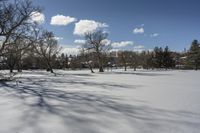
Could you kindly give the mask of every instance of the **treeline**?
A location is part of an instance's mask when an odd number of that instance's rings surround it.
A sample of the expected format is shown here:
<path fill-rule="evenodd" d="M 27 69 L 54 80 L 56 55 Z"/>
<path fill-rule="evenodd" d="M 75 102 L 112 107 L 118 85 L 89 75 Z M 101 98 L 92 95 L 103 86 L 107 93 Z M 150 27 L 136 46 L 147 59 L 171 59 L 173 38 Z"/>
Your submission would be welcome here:
<path fill-rule="evenodd" d="M 60 63 L 58 64 L 66 64 L 62 67 L 60 68 L 66 69 L 64 68 L 73 69 L 79 69 L 88 68 L 93 72 L 93 68 L 99 68 L 99 72 L 102 72 L 105 68 L 109 70 L 111 69 L 124 68 L 125 72 L 128 69 L 133 69 L 135 72 L 137 68 L 148 69 L 192 69 L 196 70 L 200 69 L 200 43 L 196 40 L 194 40 L 191 45 L 190 49 L 186 51 L 180 52 L 171 51 L 168 46 L 164 47 L 165 48 L 159 47 L 155 47 L 154 50 L 150 51 L 135 52 L 133 51 L 112 51 L 114 52 L 107 51 L 109 46 L 108 46 L 101 44 L 97 45 L 103 45 L 100 47 L 106 46 L 106 48 L 100 52 L 100 60 L 96 53 L 95 49 L 99 49 L 97 48 L 93 49 L 93 47 L 83 46 L 83 47 L 80 51 L 80 55 L 72 56 L 73 55 L 68 56 L 63 54 L 57 58 Z M 89 44 L 89 46 L 93 46 L 91 45 Z M 99 62 L 101 62 L 100 66 Z M 65 61 L 65 63 L 62 62 Z"/>
<path fill-rule="evenodd" d="M 198 70 L 200 67 L 200 51 L 199 44 L 196 39 L 192 44 L 190 49 L 186 52 L 174 52 L 170 50 L 167 45 L 165 48 L 159 47 L 155 47 L 153 51 L 134 52 L 132 51 L 120 51 L 106 52 L 101 54 L 102 61 L 102 69 L 106 69 L 109 70 L 113 69 L 122 68 L 126 71 L 128 69 L 133 69 L 135 72 L 138 68 L 149 69 L 193 69 Z M 76 55 L 68 55 L 63 53 L 61 54 L 54 54 L 50 60 L 52 69 L 68 69 L 72 70 L 81 69 L 90 69 L 92 73 L 94 68 L 99 68 L 99 62 L 94 52 L 85 53 L 83 50 L 80 50 L 80 54 Z M 1 63 L 1 69 L 9 69 L 11 73 L 15 69 L 19 71 L 23 70 L 32 69 L 45 69 L 50 70 L 49 65 L 48 65 L 44 56 L 40 56 L 31 49 L 26 51 L 26 54 L 19 59 L 16 53 L 12 53 L 6 54 L 5 59 Z"/>
<path fill-rule="evenodd" d="M 106 42 L 108 35 L 109 34 L 101 30 L 96 31 L 91 33 L 85 33 L 85 42 L 80 49 L 80 53 L 77 55 L 67 55 L 67 53 L 60 53 L 61 49 L 53 33 L 46 30 L 41 27 L 37 22 L 32 22 L 31 17 L 35 14 L 42 12 L 40 8 L 33 5 L 31 1 L 23 1 L 17 0 L 12 3 L 5 1 L 0 1 L 0 70 L 9 69 L 11 74 L 15 68 L 19 73 L 23 70 L 30 69 L 45 69 L 53 73 L 53 69 L 82 69 L 87 68 L 94 72 L 93 69 L 98 68 L 100 72 L 104 72 L 104 69 L 122 68 L 123 67 L 125 71 L 128 69 L 132 69 L 136 71 L 137 68 L 150 69 L 193 69 L 198 70 L 200 67 L 200 44 L 198 40 L 194 40 L 191 45 L 190 49 L 184 52 L 175 52 L 170 50 L 167 45 L 165 48 L 160 47 L 156 47 L 151 51 L 136 52 L 132 51 L 112 51 L 111 45 Z M 2 76 L 1 72 L 0 76 Z"/>

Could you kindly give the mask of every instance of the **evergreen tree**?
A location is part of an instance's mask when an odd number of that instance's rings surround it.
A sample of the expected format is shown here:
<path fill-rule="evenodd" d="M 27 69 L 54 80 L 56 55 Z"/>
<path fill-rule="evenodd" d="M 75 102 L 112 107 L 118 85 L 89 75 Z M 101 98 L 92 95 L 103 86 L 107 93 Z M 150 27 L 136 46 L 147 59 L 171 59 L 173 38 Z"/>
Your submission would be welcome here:
<path fill-rule="evenodd" d="M 60 59 L 61 57 L 60 62 L 61 60 L 61 65 L 62 69 L 65 69 L 66 67 L 65 55 L 66 54 L 62 53 Z"/>
<path fill-rule="evenodd" d="M 157 68 L 162 68 L 163 66 L 163 51 L 162 47 L 158 48 L 160 47 L 155 47 L 154 50 L 155 55 L 154 58 L 154 67 Z"/>
<path fill-rule="evenodd" d="M 66 53 L 65 58 L 65 68 L 69 68 L 68 62 L 69 63 L 68 55 Z"/>
<path fill-rule="evenodd" d="M 173 58 L 169 49 L 168 46 L 166 46 L 163 53 L 163 67 L 164 65 L 165 69 L 172 68 L 174 64 Z"/>
<path fill-rule="evenodd" d="M 188 53 L 187 61 L 188 65 L 195 69 L 196 70 L 198 70 L 200 65 L 200 45 L 198 41 L 196 40 L 193 41 Z"/>

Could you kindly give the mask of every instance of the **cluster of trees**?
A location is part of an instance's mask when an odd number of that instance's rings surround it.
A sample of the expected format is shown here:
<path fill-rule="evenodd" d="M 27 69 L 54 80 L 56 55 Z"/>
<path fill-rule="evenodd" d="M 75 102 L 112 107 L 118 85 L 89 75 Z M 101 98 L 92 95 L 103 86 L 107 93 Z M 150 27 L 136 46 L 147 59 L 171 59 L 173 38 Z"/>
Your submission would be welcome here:
<path fill-rule="evenodd" d="M 90 69 L 92 73 L 94 72 L 92 68 L 99 68 L 99 72 L 103 72 L 103 68 L 111 69 L 114 68 L 120 68 L 124 67 L 125 72 L 128 68 L 129 68 L 134 70 L 135 72 L 137 68 L 150 69 L 193 69 L 198 70 L 200 67 L 200 43 L 196 40 L 193 41 L 189 50 L 188 51 L 180 52 L 171 51 L 167 45 L 165 48 L 159 47 L 155 47 L 153 51 L 133 52 L 135 51 L 122 51 L 110 52 L 108 51 L 112 48 L 110 46 L 105 44 L 104 40 L 106 39 L 106 33 L 100 32 L 96 32 L 92 34 L 94 35 L 88 34 L 86 36 L 86 42 L 83 46 L 81 50 L 81 54 L 76 56 L 71 56 L 71 62 L 69 63 L 73 64 L 73 69 L 80 68 L 86 68 L 86 67 Z"/>
<path fill-rule="evenodd" d="M 53 72 L 52 65 L 52 60 L 59 52 L 60 48 L 55 38 L 53 33 L 45 30 L 41 27 L 40 27 L 38 23 L 32 20 L 32 16 L 42 11 L 39 7 L 33 5 L 31 1 L 23 1 L 17 0 L 10 2 L 4 0 L 0 2 L 0 66 L 3 70 L 4 67 L 9 68 L 11 73 L 13 72 L 13 69 L 17 68 L 18 71 L 21 71 L 23 69 L 23 65 L 27 64 L 27 62 L 23 62 L 29 57 L 37 57 L 37 59 L 43 60 L 50 71 Z M 33 60 L 31 58 L 28 62 Z"/>
<path fill-rule="evenodd" d="M 159 47 L 155 47 L 154 51 L 144 51 L 140 53 L 136 52 L 128 51 L 124 51 L 119 53 L 119 65 L 117 66 L 124 66 L 126 72 L 127 67 L 133 68 L 135 72 L 137 70 L 135 69 L 139 67 L 142 68 L 148 69 L 161 68 L 166 68 L 164 69 L 174 68 L 175 66 L 175 61 L 173 57 L 173 51 L 172 53 L 166 45 L 164 51 L 162 47 L 158 48 Z"/>
<path fill-rule="evenodd" d="M 100 72 L 104 72 L 104 68 L 113 68 L 124 67 L 125 72 L 129 67 L 135 70 L 138 68 L 151 69 L 158 68 L 169 69 L 178 68 L 193 69 L 198 70 L 200 67 L 200 43 L 196 40 L 193 41 L 191 46 L 189 50 L 185 52 L 181 53 L 170 51 L 167 45 L 165 48 L 159 47 L 155 47 L 153 51 L 133 52 L 135 51 L 123 51 L 111 52 L 111 47 L 106 41 L 109 34 L 101 30 L 85 34 L 85 42 L 80 49 L 80 54 L 75 56 L 64 54 L 60 54 L 61 47 L 59 47 L 58 43 L 53 33 L 43 29 L 40 25 L 36 22 L 31 21 L 31 17 L 36 13 L 41 12 L 40 8 L 33 5 L 31 1 L 24 1 L 16 0 L 10 3 L 5 0 L 0 1 L 0 69 L 9 69 L 11 74 L 15 68 L 20 72 L 23 69 L 46 69 L 52 73 L 54 68 L 59 69 L 64 69 L 69 68 L 74 69 L 89 68 L 93 74 L 93 68 L 98 68 Z"/>
<path fill-rule="evenodd" d="M 90 52 L 83 52 L 79 55 L 72 57 L 74 59 L 69 63 L 75 64 L 72 62 L 76 62 L 76 63 L 76 65 L 72 68 L 80 68 L 81 65 L 83 67 L 81 68 L 87 67 L 93 72 L 92 68 L 96 68 L 99 67 L 99 72 L 102 72 L 102 69 L 105 68 L 109 69 L 116 68 L 120 68 L 124 67 L 125 72 L 128 68 L 129 68 L 134 70 L 135 72 L 137 68 L 152 69 L 157 68 L 161 68 L 170 69 L 175 68 L 176 62 L 175 58 L 174 57 L 176 56 L 175 52 L 171 52 L 167 46 L 164 50 L 161 48 L 156 47 L 153 51 L 133 52 L 135 51 L 126 51 L 106 52 L 101 52 L 100 59 L 101 61 L 99 66 L 99 61 L 98 56 L 95 56 L 96 52 L 93 50 Z M 81 63 L 79 64 L 78 65 L 77 63 Z"/>
<path fill-rule="evenodd" d="M 194 69 L 196 70 L 200 69 L 200 42 L 199 44 L 198 40 L 194 40 L 192 43 L 190 48 L 187 54 L 187 63 L 186 63 L 188 68 L 190 69 Z"/>

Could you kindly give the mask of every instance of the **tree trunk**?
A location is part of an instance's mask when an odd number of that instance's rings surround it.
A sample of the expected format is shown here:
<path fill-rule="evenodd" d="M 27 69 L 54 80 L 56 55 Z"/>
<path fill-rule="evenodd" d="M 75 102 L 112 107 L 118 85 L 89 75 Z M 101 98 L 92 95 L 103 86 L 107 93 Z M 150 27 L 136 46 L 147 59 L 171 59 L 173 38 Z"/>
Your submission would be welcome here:
<path fill-rule="evenodd" d="M 13 68 L 10 67 L 10 73 L 13 73 Z"/>
<path fill-rule="evenodd" d="M 17 68 L 18 72 L 22 72 L 21 62 L 19 61 L 17 64 Z"/>
<path fill-rule="evenodd" d="M 198 68 L 198 65 L 196 63 L 195 65 L 195 69 L 197 72 Z"/>
<path fill-rule="evenodd" d="M 53 69 L 50 62 L 48 60 L 47 62 L 49 69 L 49 71 L 52 73 L 54 73 Z"/>
<path fill-rule="evenodd" d="M 101 57 L 99 52 L 98 55 L 98 60 L 99 68 L 99 72 L 104 72 L 102 64 L 102 62 Z"/>
<path fill-rule="evenodd" d="M 90 64 L 89 63 L 89 68 L 91 72 L 91 73 L 95 73 L 94 72 Z"/>
<path fill-rule="evenodd" d="M 99 72 L 104 72 L 103 67 L 101 66 L 99 66 Z"/>
<path fill-rule="evenodd" d="M 22 72 L 22 69 L 18 69 L 18 72 Z"/>
<path fill-rule="evenodd" d="M 49 63 L 49 68 L 51 73 L 55 73 L 54 72 L 51 65 Z"/>
<path fill-rule="evenodd" d="M 123 70 L 127 71 L 127 66 L 125 64 L 125 69 Z"/>
<path fill-rule="evenodd" d="M 45 57 L 48 68 L 47 70 L 50 69 L 48 70 L 52 73 L 54 73 L 53 69 L 51 65 L 51 59 L 46 57 Z"/>
<path fill-rule="evenodd" d="M 14 64 L 10 64 L 9 67 L 10 73 L 13 73 L 14 67 L 15 65 Z"/>

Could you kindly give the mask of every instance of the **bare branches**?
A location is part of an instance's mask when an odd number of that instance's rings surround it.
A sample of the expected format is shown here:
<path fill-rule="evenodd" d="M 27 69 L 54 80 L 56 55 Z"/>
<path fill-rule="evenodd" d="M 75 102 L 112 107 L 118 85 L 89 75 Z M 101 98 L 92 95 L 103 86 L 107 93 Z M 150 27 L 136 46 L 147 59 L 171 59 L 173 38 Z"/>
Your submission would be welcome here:
<path fill-rule="evenodd" d="M 53 56 L 59 55 L 57 54 L 59 53 L 61 49 L 58 45 L 57 40 L 53 39 L 55 38 L 53 33 L 52 32 L 44 31 L 43 31 L 41 35 L 38 39 L 38 42 L 34 44 L 34 49 L 36 53 L 45 59 L 48 67 L 53 74 L 52 63 L 51 65 L 52 61 L 51 63 Z M 35 34 L 37 35 L 40 33 L 38 32 Z"/>
<path fill-rule="evenodd" d="M 97 58 L 99 66 L 99 72 L 103 72 L 103 67 L 102 54 L 107 51 L 110 50 L 111 47 L 110 46 L 105 44 L 104 41 L 107 39 L 108 35 L 108 34 L 100 30 L 90 33 L 86 33 L 85 35 L 86 45 L 88 50 L 93 50 L 94 53 Z"/>
<path fill-rule="evenodd" d="M 9 3 L 6 1 L 4 1 L 0 3 L 0 35 L 1 39 L 0 46 L 0 55 L 6 54 L 5 53 L 5 51 L 4 51 L 7 46 L 14 43 L 14 39 L 12 38 L 16 38 L 16 36 L 23 38 L 29 37 L 31 28 L 31 27 L 35 24 L 30 21 L 31 15 L 31 13 L 37 11 L 39 12 L 41 10 L 37 7 L 33 6 L 32 2 L 28 0 L 27 1 L 23 1 L 17 0 L 13 3 Z"/>

